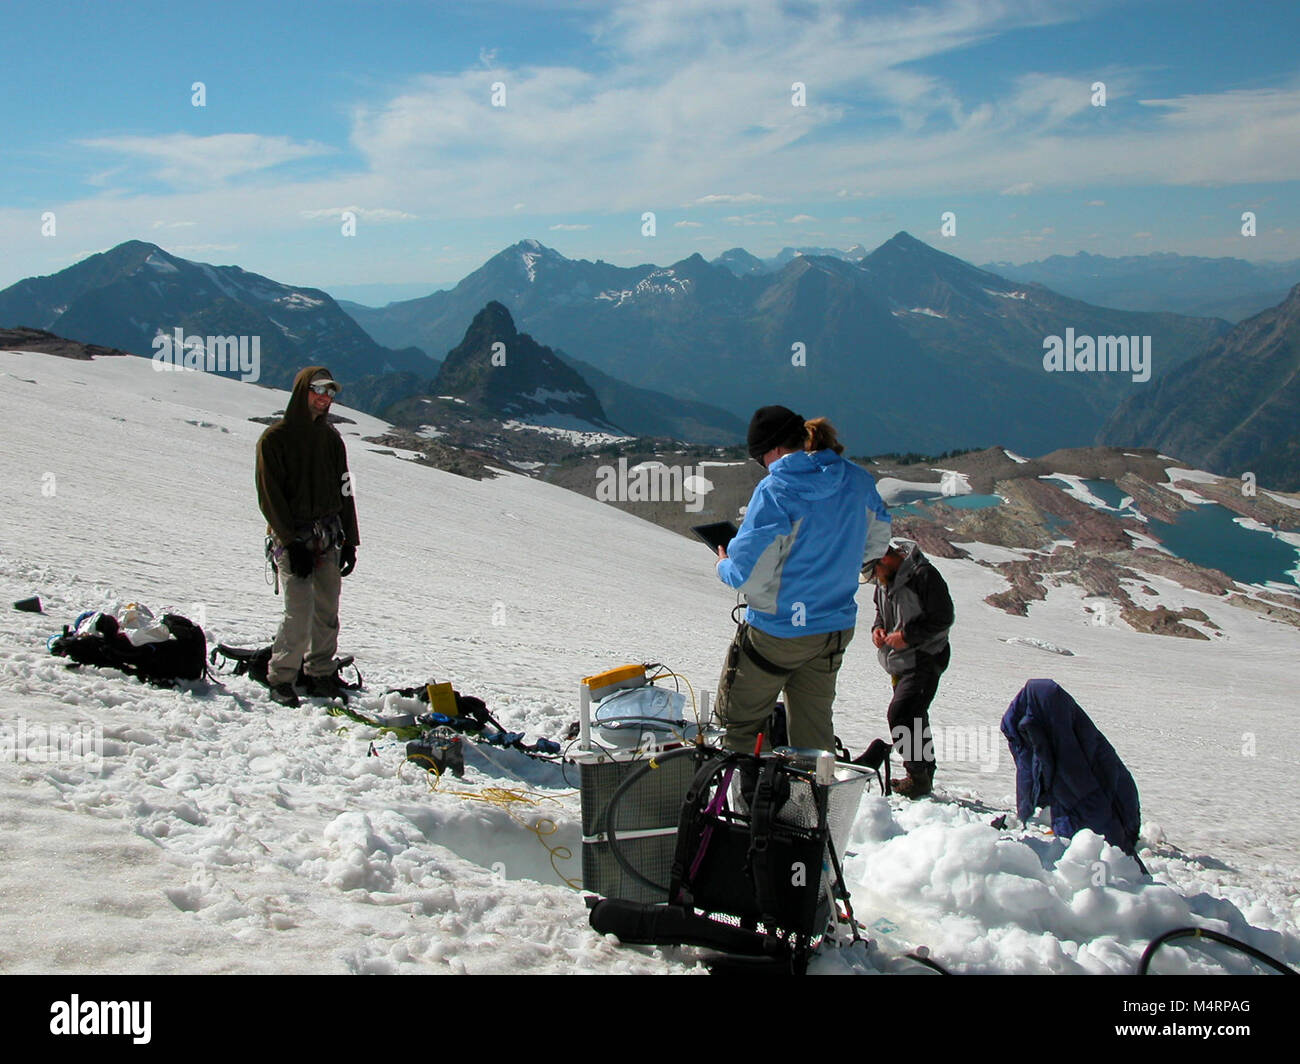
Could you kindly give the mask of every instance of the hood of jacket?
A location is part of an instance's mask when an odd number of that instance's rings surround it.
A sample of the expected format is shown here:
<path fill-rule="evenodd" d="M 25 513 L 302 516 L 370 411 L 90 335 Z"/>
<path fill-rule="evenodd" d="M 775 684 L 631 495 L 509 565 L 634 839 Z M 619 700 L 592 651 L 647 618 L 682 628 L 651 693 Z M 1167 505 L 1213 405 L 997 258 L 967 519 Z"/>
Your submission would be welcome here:
<path fill-rule="evenodd" d="M 842 491 L 848 474 L 848 463 L 831 449 L 813 452 L 803 451 L 787 454 L 771 464 L 768 471 L 776 497 L 795 497 L 810 501 L 828 498 Z"/>
<path fill-rule="evenodd" d="M 900 539 L 896 542 L 898 547 L 906 552 L 904 557 L 893 577 L 890 581 L 890 587 L 902 587 L 909 583 L 912 576 L 920 566 L 928 561 L 917 543 Z"/>
<path fill-rule="evenodd" d="M 311 382 L 316 375 L 323 371 L 333 380 L 333 374 L 324 366 L 309 366 L 304 368 L 296 375 L 291 396 L 286 408 L 283 420 L 285 425 L 296 429 L 309 428 L 314 423 L 308 399 Z M 328 415 L 324 415 L 321 420 L 328 424 Z"/>

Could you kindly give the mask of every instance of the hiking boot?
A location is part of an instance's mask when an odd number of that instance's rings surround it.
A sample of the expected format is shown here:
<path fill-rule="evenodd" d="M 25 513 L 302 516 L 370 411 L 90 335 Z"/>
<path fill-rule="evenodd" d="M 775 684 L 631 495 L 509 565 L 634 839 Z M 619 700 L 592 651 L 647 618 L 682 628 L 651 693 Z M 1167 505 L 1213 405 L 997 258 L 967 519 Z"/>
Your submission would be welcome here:
<path fill-rule="evenodd" d="M 337 678 L 337 674 L 331 674 L 319 676 L 307 674 L 303 680 L 307 696 L 331 699 L 336 698 L 346 702 L 347 694 Z"/>
<path fill-rule="evenodd" d="M 921 764 L 907 765 L 907 776 L 902 780 L 891 781 L 891 789 L 900 796 L 910 799 L 916 799 L 931 795 L 934 771 L 934 765 Z"/>
<path fill-rule="evenodd" d="M 300 705 L 300 700 L 292 684 L 287 682 L 270 686 L 270 697 L 273 702 L 289 707 L 296 707 Z"/>

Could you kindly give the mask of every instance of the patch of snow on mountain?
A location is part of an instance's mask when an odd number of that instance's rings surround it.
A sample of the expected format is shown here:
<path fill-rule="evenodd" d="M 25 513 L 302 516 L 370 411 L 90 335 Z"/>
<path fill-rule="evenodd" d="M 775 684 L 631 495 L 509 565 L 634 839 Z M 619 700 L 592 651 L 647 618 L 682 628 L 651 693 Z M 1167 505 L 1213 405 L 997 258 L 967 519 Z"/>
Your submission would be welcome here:
<path fill-rule="evenodd" d="M 229 298 L 238 302 L 242 301 L 240 292 L 226 280 L 220 271 L 205 263 L 197 263 L 199 267 L 221 293 Z"/>
<path fill-rule="evenodd" d="M 143 264 L 158 272 L 165 274 L 172 274 L 179 273 L 179 269 L 172 263 L 162 258 L 156 252 L 150 254 Z"/>
<path fill-rule="evenodd" d="M 1178 467 L 1168 467 L 1165 471 L 1170 482 L 1159 486 L 1173 492 L 1188 502 L 1200 505 L 1207 505 L 1212 504 L 1212 500 L 1205 498 L 1191 489 L 1180 487 L 1177 482 L 1181 480 L 1196 483 L 1216 483 L 1223 479 L 1213 474 L 1199 470 L 1191 470 Z"/>
<path fill-rule="evenodd" d="M 289 327 L 280 322 L 268 314 L 267 317 L 287 337 L 294 340 L 299 340 L 300 336 L 292 331 Z"/>
<path fill-rule="evenodd" d="M 298 310 L 326 306 L 325 300 L 309 296 L 301 292 L 291 292 L 274 300 L 278 304 L 289 309 Z"/>
<path fill-rule="evenodd" d="M 517 431 L 530 431 L 566 440 L 578 446 L 587 446 L 630 439 L 631 437 L 615 435 L 595 427 L 591 423 L 581 419 L 563 416 L 547 419 L 561 421 L 562 425 L 540 424 L 518 419 L 508 420 L 502 423 L 502 429 Z"/>
<path fill-rule="evenodd" d="M 1027 464 L 1029 460 L 1003 447 L 1004 454 L 1013 461 L 1019 464 Z"/>
<path fill-rule="evenodd" d="M 1046 475 L 1042 475 L 1039 479 L 1062 482 L 1064 492 L 1077 500 L 1097 509 L 1113 513 L 1120 512 L 1089 490 L 1082 477 L 1066 474 L 1055 473 Z"/>
<path fill-rule="evenodd" d="M 925 499 L 941 498 L 946 494 L 963 494 L 959 491 L 944 492 L 943 482 L 933 483 L 905 481 L 894 477 L 879 477 L 876 482 L 878 492 L 887 506 L 899 506 Z"/>
<path fill-rule="evenodd" d="M 968 476 L 960 471 L 940 469 L 932 470 L 939 473 L 941 477 L 939 486 L 941 495 L 947 497 L 968 494 L 972 491 Z"/>
<path fill-rule="evenodd" d="M 540 404 L 552 402 L 563 404 L 567 404 L 583 400 L 587 397 L 575 391 L 560 391 L 539 387 L 532 393 L 521 397 Z"/>
<path fill-rule="evenodd" d="M 1264 493 L 1279 503 L 1295 508 L 1300 508 L 1300 498 L 1280 494 L 1270 491 L 1265 490 Z"/>
<path fill-rule="evenodd" d="M 696 496 L 704 496 L 714 490 L 715 484 L 704 476 L 692 475 L 683 478 L 683 490 Z"/>

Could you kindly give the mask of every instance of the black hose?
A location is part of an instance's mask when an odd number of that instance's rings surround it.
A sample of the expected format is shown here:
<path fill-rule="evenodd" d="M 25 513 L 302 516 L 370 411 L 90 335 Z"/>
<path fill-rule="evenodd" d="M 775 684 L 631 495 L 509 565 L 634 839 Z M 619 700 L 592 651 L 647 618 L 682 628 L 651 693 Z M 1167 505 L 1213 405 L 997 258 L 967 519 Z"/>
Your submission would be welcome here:
<path fill-rule="evenodd" d="M 1194 927 L 1185 927 L 1169 931 L 1154 939 L 1146 948 L 1139 963 L 1137 975 L 1146 975 L 1152 957 L 1162 944 L 1175 939 L 1186 937 L 1210 939 L 1236 949 L 1282 974 L 1289 975 L 1299 974 L 1292 968 L 1247 944 L 1209 929 Z"/>
<path fill-rule="evenodd" d="M 625 778 L 614 791 L 606 807 L 605 816 L 606 831 L 611 852 L 619 866 L 629 876 L 638 882 L 667 896 L 670 887 L 653 882 L 628 861 L 618 844 L 615 822 L 617 809 L 623 797 L 632 786 L 654 767 L 674 758 L 697 754 L 697 747 L 691 746 L 653 756 Z"/>
<path fill-rule="evenodd" d="M 942 975 L 948 976 L 952 974 L 940 964 L 928 957 L 915 952 L 906 954 L 907 958 L 932 969 Z"/>

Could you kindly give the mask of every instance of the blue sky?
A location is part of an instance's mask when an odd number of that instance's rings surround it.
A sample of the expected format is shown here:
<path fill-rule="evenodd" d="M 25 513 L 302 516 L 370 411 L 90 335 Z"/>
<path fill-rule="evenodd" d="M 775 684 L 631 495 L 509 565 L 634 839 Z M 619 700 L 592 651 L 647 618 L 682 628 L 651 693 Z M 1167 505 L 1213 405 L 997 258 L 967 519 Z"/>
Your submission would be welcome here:
<path fill-rule="evenodd" d="M 972 262 L 1022 261 L 1083 250 L 1112 255 L 1165 251 L 1271 260 L 1300 258 L 1300 6 L 1292 2 L 1077 2 L 789 3 L 719 0 L 618 3 L 437 3 L 414 0 L 291 2 L 23 2 L 0 4 L 7 67 L 0 83 L 0 288 L 28 275 L 50 273 L 129 238 L 149 240 L 189 259 L 228 264 L 344 295 L 413 295 L 456 281 L 503 247 L 531 236 L 571 257 L 662 263 L 739 246 L 765 257 L 788 245 L 875 246 L 901 229 Z M 1257 236 L 1241 235 L 1241 213 L 1257 212 Z M 942 212 L 956 213 L 956 235 L 940 234 Z M 341 235 L 343 211 L 356 215 L 356 236 Z M 192 106 L 193 82 L 204 82 L 207 106 Z M 655 212 L 655 235 L 642 235 L 645 211 Z M 54 212 L 55 235 L 41 235 L 44 213 Z M 1105 106 L 1094 106 L 1094 82 L 1105 83 Z"/>

